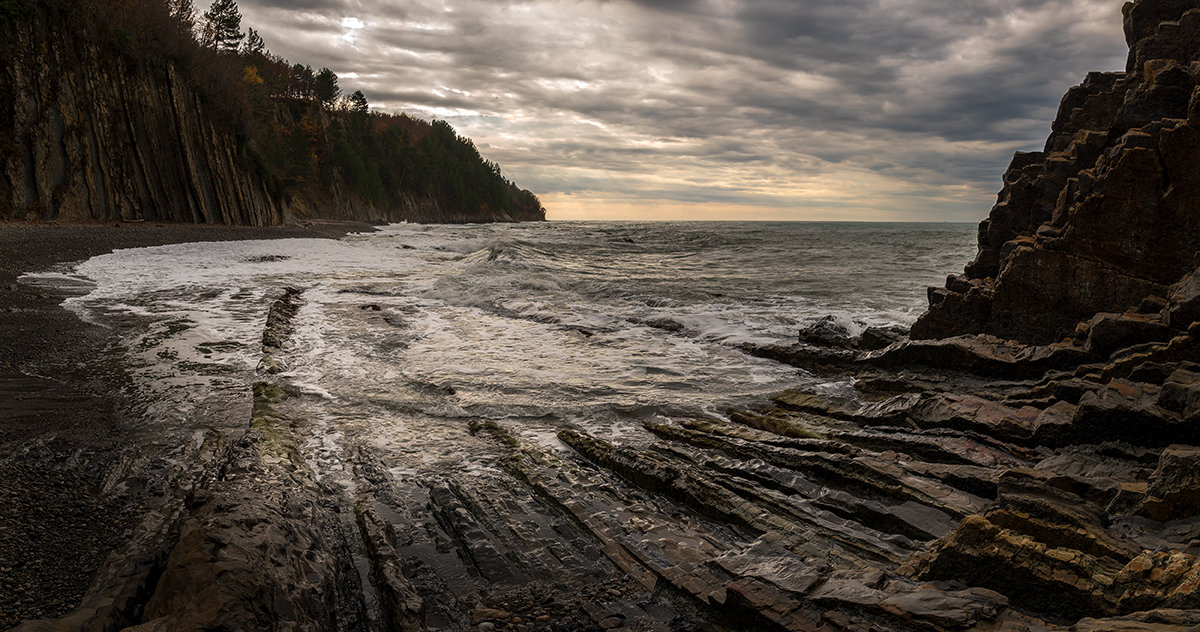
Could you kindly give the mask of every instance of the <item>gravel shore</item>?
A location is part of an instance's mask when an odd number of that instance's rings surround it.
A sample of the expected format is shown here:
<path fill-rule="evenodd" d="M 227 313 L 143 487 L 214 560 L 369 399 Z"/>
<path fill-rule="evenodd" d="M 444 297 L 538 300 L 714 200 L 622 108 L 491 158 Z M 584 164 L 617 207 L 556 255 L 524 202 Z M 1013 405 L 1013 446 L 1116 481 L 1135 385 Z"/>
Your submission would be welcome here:
<path fill-rule="evenodd" d="M 111 379 L 88 369 L 106 343 L 106 330 L 83 322 L 60 306 L 62 297 L 17 281 L 19 275 L 85 259 L 119 249 L 188 242 L 321 237 L 334 239 L 347 233 L 374 230 L 370 225 L 344 222 L 317 222 L 301 226 L 253 227 L 136 223 L 44 224 L 0 223 L 0 525 L 0 630 L 28 619 L 59 616 L 76 606 L 106 556 L 124 541 L 143 509 L 136 490 L 116 494 L 104 489 L 104 475 L 116 465 L 114 456 L 124 437 L 121 402 L 116 400 Z"/>

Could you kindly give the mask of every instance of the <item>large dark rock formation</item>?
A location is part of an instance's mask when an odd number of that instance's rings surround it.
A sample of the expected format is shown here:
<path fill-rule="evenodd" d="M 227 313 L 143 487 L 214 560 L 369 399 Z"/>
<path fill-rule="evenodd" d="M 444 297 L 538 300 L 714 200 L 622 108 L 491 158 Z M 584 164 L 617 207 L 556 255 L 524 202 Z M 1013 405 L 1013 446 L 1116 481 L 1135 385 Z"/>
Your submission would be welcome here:
<path fill-rule="evenodd" d="M 162 51 L 131 53 L 107 41 L 78 32 L 86 27 L 54 14 L 49 17 L 37 13 L 17 22 L 0 17 L 1 55 L 5 60 L 0 66 L 0 219 L 70 220 L 139 220 L 217 224 L 271 225 L 309 218 L 366 221 L 473 222 L 543 220 L 544 212 L 529 193 L 530 203 L 510 211 L 492 207 L 458 208 L 434 196 L 403 193 L 397 205 L 376 205 L 366 201 L 340 173 L 319 184 L 283 185 L 258 163 L 252 139 L 230 122 L 217 97 L 197 89 L 197 79 Z M 286 108 L 259 104 L 277 119 L 300 118 Z M 327 134 L 330 117 L 316 106 L 318 134 Z"/>
<path fill-rule="evenodd" d="M 745 349 L 817 373 L 856 378 L 854 393 L 780 393 L 763 409 L 728 411 L 722 419 L 654 418 L 636 441 L 548 415 L 530 435 L 503 420 L 439 424 L 436 438 L 489 457 L 489 466 L 462 472 L 436 463 L 395 475 L 378 440 L 347 430 L 338 459 L 320 455 L 327 427 L 303 416 L 305 392 L 278 369 L 294 360 L 291 320 L 304 294 L 290 289 L 270 308 L 256 382 L 223 425 L 204 422 L 205 440 L 184 439 L 170 455 L 110 475 L 161 490 L 123 547 L 112 554 L 78 609 L 61 618 L 25 622 L 21 631 L 285 629 L 515 631 L 688 630 L 1095 632 L 1193 632 L 1200 627 L 1200 274 L 1196 269 L 1197 182 L 1200 178 L 1194 33 L 1200 2 L 1144 0 L 1125 6 L 1134 74 L 1095 75 L 1068 95 L 1046 155 L 1018 154 L 968 273 L 938 291 L 913 340 L 888 330 L 870 330 L 855 340 L 821 322 L 793 344 Z"/>
<path fill-rule="evenodd" d="M 11 126 L 0 181 L 0 197 L 12 211 L 29 211 L 49 219 L 145 219 L 167 221 L 264 225 L 282 223 L 288 211 L 287 203 L 269 193 L 262 178 L 244 167 L 234 137 L 217 129 L 199 98 L 171 66 L 155 67 L 106 58 L 98 47 L 65 38 L 44 38 L 35 30 L 19 32 L 18 50 L 42 49 L 39 55 L 16 55 L 4 70 L 4 87 L 11 102 Z"/>
<path fill-rule="evenodd" d="M 912 328 L 912 338 L 942 338 L 962 334 L 987 333 L 1024 342 L 1045 343 L 1071 336 L 1078 325 L 1100 313 L 1141 312 L 1145 319 L 1180 331 L 1191 323 L 1163 307 L 1169 302 L 1180 302 L 1178 283 L 1197 268 L 1200 236 L 1200 92 L 1200 2 L 1184 0 L 1127 3 L 1124 8 L 1126 37 L 1131 49 L 1125 73 L 1093 73 L 1064 97 L 1043 152 L 1018 153 L 1006 172 L 998 202 L 979 228 L 979 253 L 963 274 L 949 278 L 945 287 L 930 290 L 930 309 Z"/>

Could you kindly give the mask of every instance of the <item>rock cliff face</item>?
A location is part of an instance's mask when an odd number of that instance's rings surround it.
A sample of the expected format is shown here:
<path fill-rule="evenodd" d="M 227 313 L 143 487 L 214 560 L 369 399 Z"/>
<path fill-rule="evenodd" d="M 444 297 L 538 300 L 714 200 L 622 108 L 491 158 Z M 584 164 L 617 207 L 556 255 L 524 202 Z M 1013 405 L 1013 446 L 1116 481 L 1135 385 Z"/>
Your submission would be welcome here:
<path fill-rule="evenodd" d="M 279 369 L 299 359 L 292 323 L 305 294 L 290 288 L 269 308 L 253 390 L 210 409 L 236 412 L 208 421 L 204 440 L 164 441 L 172 452 L 146 453 L 107 475 L 153 500 L 123 547 L 113 552 L 76 610 L 59 619 L 27 621 L 17 631 L 218 629 L 531 631 L 670 630 L 788 631 L 1193 632 L 1200 628 L 1200 321 L 1200 272 L 1195 271 L 1198 124 L 1192 59 L 1199 3 L 1143 0 L 1124 8 L 1138 74 L 1095 75 L 1068 95 L 1047 154 L 1018 154 L 967 275 L 951 279 L 917 329 L 936 340 L 907 339 L 897 330 L 870 330 L 854 339 L 817 324 L 792 344 L 745 349 L 855 386 L 816 393 L 785 391 L 757 410 L 728 410 L 723 418 L 647 418 L 647 438 L 633 442 L 548 416 L 546 433 L 522 434 L 483 418 L 446 426 L 447 440 L 495 458 L 493 466 L 468 471 L 392 468 L 379 442 L 340 432 L 341 456 L 325 454 L 329 427 L 297 405 L 312 394 Z"/>
<path fill-rule="evenodd" d="M 1078 324 L 1100 313 L 1138 312 L 1148 320 L 1182 330 L 1191 322 L 1175 318 L 1163 307 L 1180 299 L 1178 283 L 1200 265 L 1200 154 L 1200 15 L 1200 2 L 1185 0 L 1128 3 L 1123 7 L 1125 34 L 1131 48 L 1126 73 L 1093 73 L 1065 95 L 1043 152 L 1017 153 L 1006 173 L 998 202 L 980 226 L 978 255 L 963 274 L 949 278 L 944 288 L 930 289 L 930 309 L 911 330 L 914 338 L 941 338 L 962 334 L 988 333 L 1022 342 L 1047 343 L 1073 335 Z"/>
<path fill-rule="evenodd" d="M 297 218 L 445 222 L 544 220 L 544 213 L 533 212 L 515 216 L 498 209 L 459 210 L 445 207 L 436 200 L 404 196 L 400 206 L 380 209 L 364 201 L 338 180 L 320 189 L 280 190 L 256 167 L 244 140 L 218 118 L 173 63 L 116 55 L 112 49 L 38 20 L 0 25 L 8 43 L 0 75 L 0 219 L 133 220 L 258 225 L 280 224 Z"/>

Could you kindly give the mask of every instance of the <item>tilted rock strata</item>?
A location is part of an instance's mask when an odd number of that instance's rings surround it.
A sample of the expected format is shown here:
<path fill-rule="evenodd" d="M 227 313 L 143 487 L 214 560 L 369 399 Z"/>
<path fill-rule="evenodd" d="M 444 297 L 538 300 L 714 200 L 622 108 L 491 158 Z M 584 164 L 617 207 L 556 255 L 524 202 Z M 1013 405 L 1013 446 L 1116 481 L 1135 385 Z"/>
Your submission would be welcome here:
<path fill-rule="evenodd" d="M 979 253 L 962 275 L 948 278 L 945 288 L 930 289 L 930 309 L 911 330 L 913 339 L 872 356 L 843 357 L 839 365 L 863 372 L 873 366 L 919 366 L 1015 376 L 1021 364 L 1042 378 L 1030 387 L 985 386 L 987 398 L 1010 408 L 1004 419 L 1019 422 L 1018 410 L 1034 409 L 1033 421 L 1005 438 L 1059 453 L 1027 474 L 1015 469 L 1001 476 L 997 503 L 906 563 L 902 571 L 919 579 L 960 581 L 997 590 L 1027 609 L 1081 619 L 1077 630 L 1174 630 L 1194 627 L 1200 605 L 1200 572 L 1197 559 L 1200 530 L 1195 444 L 1200 444 L 1200 298 L 1200 7 L 1200 1 L 1144 0 L 1124 5 L 1125 31 L 1130 50 L 1126 73 L 1094 73 L 1065 96 L 1043 153 L 1018 153 L 1006 173 L 998 202 L 980 228 Z M 815 355 L 799 345 L 769 351 L 779 357 Z M 1143 469 L 1151 463 L 1132 446 L 1147 446 L 1156 457 L 1154 471 Z M 995 437 L 994 425 L 983 418 L 973 427 Z M 1067 360 L 1057 365 L 1030 362 L 1037 357 Z M 1064 470 L 1068 454 L 1085 461 Z M 997 345 L 1022 349 L 997 355 Z"/>
<path fill-rule="evenodd" d="M 835 398 L 788 390 L 759 410 L 729 411 L 725 418 L 655 420 L 635 439 L 617 438 L 562 419 L 465 421 L 454 440 L 493 459 L 474 471 L 416 470 L 397 477 L 371 440 L 349 445 L 336 470 L 309 467 L 317 428 L 289 413 L 289 387 L 277 367 L 287 365 L 290 324 L 302 295 L 290 290 L 271 307 L 249 427 L 200 446 L 202 471 L 180 479 L 186 494 L 147 516 L 122 561 L 114 560 L 79 611 L 60 621 L 31 622 L 24 630 L 225 627 L 317 629 L 334 620 L 344 628 L 487 630 L 712 629 L 713 621 L 730 630 L 1185 632 L 1200 624 L 1200 340 L 1195 267 L 1166 244 L 1194 248 L 1188 237 L 1158 242 L 1153 265 L 1179 268 L 1159 275 L 1125 252 L 1100 261 L 1098 249 L 1123 245 L 1082 220 L 1105 214 L 1172 207 L 1161 200 L 1193 185 L 1175 174 L 1166 190 L 1147 195 L 1084 197 L 1054 224 L 1059 200 L 1018 222 L 1015 206 L 995 213 L 995 234 L 969 269 L 992 276 L 953 279 L 922 328 L 973 300 L 985 334 L 897 341 L 895 332 L 871 332 L 857 341 L 830 331 L 805 332 L 793 346 L 746 347 L 746 351 L 833 375 L 857 377 L 858 392 Z M 1107 151 L 1107 134 L 1069 133 L 1074 154 L 1111 166 L 1104 174 L 1041 158 L 1018 157 L 1019 200 L 1054 198 L 1043 173 L 1052 162 L 1078 192 L 1107 178 L 1153 176 L 1162 150 L 1141 145 L 1146 124 L 1130 137 L 1128 93 L 1116 91 L 1125 76 L 1096 76 L 1067 98 L 1072 110 L 1054 131 L 1062 140 L 1067 121 L 1086 131 L 1096 116 L 1121 129 L 1120 151 Z M 1076 289 L 1068 306 L 1003 322 L 990 316 L 1005 294 L 1006 270 L 1035 270 L 1042 256 L 1063 264 L 1045 274 L 1133 266 L 1128 287 L 1156 289 L 1132 314 Z M 1145 1 L 1126 7 L 1127 30 L 1146 62 L 1171 49 L 1162 34 L 1186 32 L 1188 3 Z M 1030 345 L 1024 331 L 1061 321 L 1070 339 Z M 1003 223 L 1041 232 L 1003 236 Z M 193 577 L 202 608 L 191 608 Z M 1155 222 L 1130 219 L 1142 232 Z"/>
<path fill-rule="evenodd" d="M 12 126 L 4 144 L 11 150 L 3 152 L 0 199 L 8 208 L 49 218 L 74 219 L 143 219 L 187 222 L 264 225 L 283 222 L 286 206 L 269 193 L 264 180 L 244 168 L 232 135 L 217 131 L 197 96 L 170 65 L 158 68 L 102 58 L 99 48 L 66 38 L 45 37 L 31 24 L 28 30 L 17 30 L 17 52 L 0 72 L 4 92 L 12 102 Z"/>
<path fill-rule="evenodd" d="M 963 334 L 986 333 L 1025 342 L 1046 343 L 1074 335 L 1077 326 L 1099 313 L 1136 312 L 1162 329 L 1186 330 L 1195 308 L 1167 311 L 1166 304 L 1182 290 L 1174 287 L 1200 266 L 1200 157 L 1194 149 L 1200 145 L 1200 2 L 1174 0 L 1130 3 L 1124 8 L 1126 37 L 1131 45 L 1127 73 L 1093 73 L 1064 97 L 1043 152 L 1018 153 L 1007 170 L 997 204 L 980 226 L 978 255 L 963 274 L 949 278 L 945 287 L 930 290 L 930 310 L 912 327 L 913 338 L 942 338 Z"/>
<path fill-rule="evenodd" d="M 275 368 L 296 361 L 292 320 L 303 312 L 303 291 L 288 288 L 270 305 L 262 338 L 263 359 L 240 427 L 222 429 L 181 455 L 190 468 L 171 485 L 179 493 L 148 514 L 138 535 L 113 560 L 79 610 L 62 620 L 29 622 L 21 630 L 258 628 L 280 625 L 296 629 L 517 630 L 696 629 L 713 619 L 729 630 L 1149 630 L 1181 632 L 1194 624 L 1200 583 L 1200 515 L 1197 449 L 1179 443 L 1180 429 L 1200 426 L 1200 366 L 1170 355 L 1195 343 L 1191 334 L 1091 358 L 1071 370 L 1046 368 L 1055 351 L 965 336 L 945 345 L 903 340 L 876 352 L 854 340 L 841 350 L 801 345 L 775 353 L 804 365 L 803 353 L 846 352 L 839 370 L 857 372 L 861 384 L 903 392 L 891 395 L 866 389 L 837 401 L 795 391 L 780 393 L 767 408 L 730 412 L 725 419 L 647 420 L 639 440 L 616 439 L 564 420 L 461 420 L 454 441 L 490 458 L 485 468 L 412 470 L 400 477 L 373 436 L 344 435 L 342 457 L 322 462 L 320 439 L 329 429 L 302 414 L 305 394 Z M 1000 380 L 946 368 L 975 354 L 963 364 L 1025 377 Z"/>

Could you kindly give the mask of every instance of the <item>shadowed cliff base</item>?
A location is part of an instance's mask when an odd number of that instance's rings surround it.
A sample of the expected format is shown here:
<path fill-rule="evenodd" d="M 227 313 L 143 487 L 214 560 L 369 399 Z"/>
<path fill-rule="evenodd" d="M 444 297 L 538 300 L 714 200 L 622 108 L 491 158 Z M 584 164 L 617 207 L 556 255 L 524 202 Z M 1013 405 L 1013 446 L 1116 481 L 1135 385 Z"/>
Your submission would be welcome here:
<path fill-rule="evenodd" d="M 869 330 L 857 337 L 819 323 L 790 345 L 743 348 L 813 373 L 856 377 L 855 389 L 838 397 L 787 390 L 756 409 L 728 411 L 724 418 L 678 418 L 644 423 L 649 442 L 629 442 L 562 419 L 525 420 L 522 433 L 504 420 L 436 423 L 405 410 L 402 428 L 374 429 L 384 418 L 339 420 L 337 449 L 327 444 L 330 419 L 304 413 L 324 400 L 277 369 L 304 352 L 294 324 L 310 297 L 303 288 L 284 288 L 265 301 L 260 363 L 236 397 L 210 402 L 195 424 L 205 432 L 165 428 L 154 441 L 119 446 L 95 464 L 136 515 L 76 609 L 62 618 L 24 623 L 21 630 L 109 629 L 584 630 L 1036 630 L 1184 632 L 1200 626 L 1200 306 L 1193 206 L 1197 85 L 1194 23 L 1199 3 L 1143 0 L 1125 7 L 1134 60 L 1130 73 L 1091 78 L 1063 101 L 1075 128 L 1061 158 L 1017 156 L 998 209 L 1027 189 L 1041 200 L 1069 201 L 1063 213 L 1012 219 L 1013 236 L 996 242 L 1007 211 L 995 212 L 982 231 L 980 257 L 933 298 L 911 339 L 897 330 Z M 400 466 L 379 432 L 408 442 L 429 459 Z M 486 465 L 469 471 L 447 468 L 440 450 L 471 453 Z M 1053 169 L 1090 152 L 1095 165 L 1064 177 Z M 453 389 L 429 383 L 428 396 L 453 402 Z"/>

